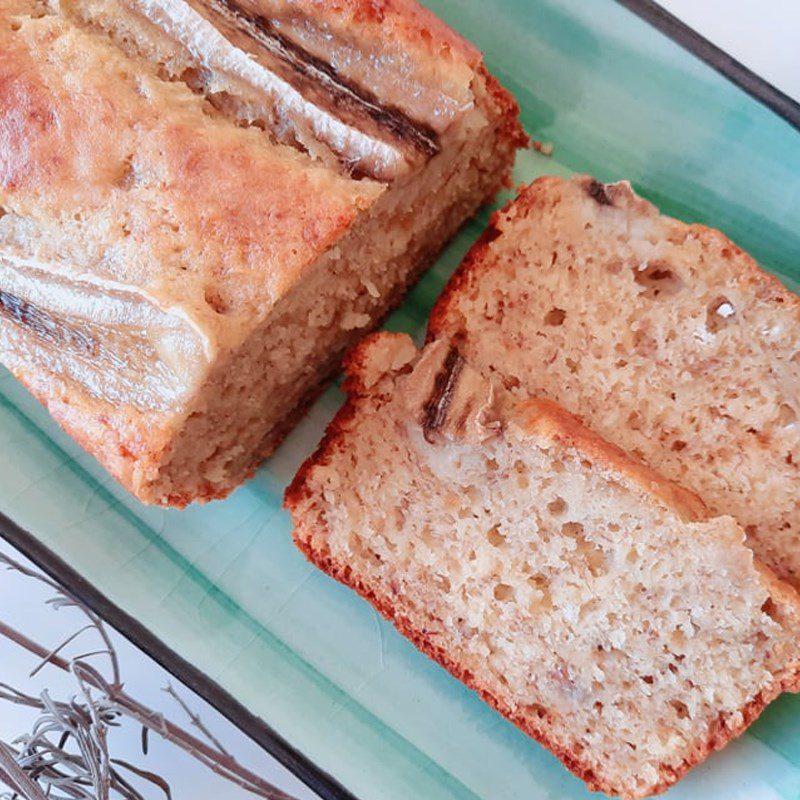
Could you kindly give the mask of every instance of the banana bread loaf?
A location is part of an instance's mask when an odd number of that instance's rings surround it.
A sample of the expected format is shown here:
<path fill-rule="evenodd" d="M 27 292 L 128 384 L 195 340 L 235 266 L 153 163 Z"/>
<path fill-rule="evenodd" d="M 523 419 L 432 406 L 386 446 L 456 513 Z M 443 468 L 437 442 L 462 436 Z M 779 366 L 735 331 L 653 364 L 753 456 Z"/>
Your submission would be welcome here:
<path fill-rule="evenodd" d="M 516 148 L 524 142 L 513 100 L 484 69 L 480 54 L 412 0 L 317 2 L 306 0 L 0 0 L 0 359 L 48 408 L 57 421 L 143 502 L 177 505 L 224 496 L 254 471 L 336 368 L 343 350 L 384 316 L 462 223 L 507 180 Z"/>

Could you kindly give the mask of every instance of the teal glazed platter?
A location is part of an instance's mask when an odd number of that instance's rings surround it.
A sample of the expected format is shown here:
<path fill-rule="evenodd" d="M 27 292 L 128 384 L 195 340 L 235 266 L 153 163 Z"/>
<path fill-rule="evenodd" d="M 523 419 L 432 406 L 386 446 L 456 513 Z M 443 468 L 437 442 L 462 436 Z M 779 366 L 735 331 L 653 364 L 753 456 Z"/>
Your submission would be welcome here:
<path fill-rule="evenodd" d="M 517 730 L 406 641 L 365 602 L 312 567 L 292 546 L 290 518 L 281 508 L 282 492 L 302 460 L 313 450 L 342 398 L 332 387 L 256 477 L 224 501 L 180 512 L 141 506 L 55 426 L 44 411 L 7 372 L 0 373 L 0 531 L 291 768 L 324 798 L 375 800 L 579 800 L 591 795 L 552 755 Z M 796 291 L 800 285 L 800 118 L 798 106 L 649 3 L 579 0 L 427 0 L 432 10 L 484 50 L 488 66 L 519 99 L 524 124 L 534 138 L 554 145 L 550 158 L 533 151 L 520 155 L 515 175 L 517 184 L 543 174 L 591 173 L 604 182 L 630 178 L 636 190 L 673 216 L 718 227 Z M 800 696 L 784 696 L 742 738 L 695 770 L 667 795 L 671 800 L 798 800 L 800 796 Z M 486 212 L 464 229 L 389 321 L 389 328 L 421 334 L 429 310 L 447 278 L 488 221 Z"/>

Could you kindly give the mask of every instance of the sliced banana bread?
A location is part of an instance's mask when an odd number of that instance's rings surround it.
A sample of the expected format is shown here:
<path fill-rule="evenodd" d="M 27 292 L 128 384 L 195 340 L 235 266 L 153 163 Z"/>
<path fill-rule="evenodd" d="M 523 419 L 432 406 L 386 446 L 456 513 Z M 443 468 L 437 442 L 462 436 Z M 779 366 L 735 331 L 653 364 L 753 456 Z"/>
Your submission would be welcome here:
<path fill-rule="evenodd" d="M 549 400 L 514 401 L 502 388 L 493 387 L 444 340 L 428 346 L 421 356 L 407 336 L 380 334 L 360 345 L 348 359 L 348 403 L 330 426 L 326 438 L 287 491 L 286 504 L 294 517 L 296 543 L 314 563 L 364 596 L 404 634 L 526 732 L 547 746 L 592 788 L 625 797 L 643 797 L 667 788 L 691 767 L 745 729 L 777 693 L 800 688 L 800 597 L 755 560 L 732 517 L 711 518 L 699 498 L 632 460 Z"/>
<path fill-rule="evenodd" d="M 476 245 L 449 284 L 431 316 L 428 338 L 457 337 L 465 355 L 482 371 L 498 375 L 513 393 L 547 396 L 581 417 L 588 425 L 664 474 L 698 492 L 714 513 L 732 513 L 745 528 L 755 553 L 782 577 L 800 588 L 800 300 L 718 231 L 668 218 L 635 194 L 627 182 L 604 185 L 586 176 L 572 179 L 544 178 L 533 183 L 495 217 L 483 241 Z"/>

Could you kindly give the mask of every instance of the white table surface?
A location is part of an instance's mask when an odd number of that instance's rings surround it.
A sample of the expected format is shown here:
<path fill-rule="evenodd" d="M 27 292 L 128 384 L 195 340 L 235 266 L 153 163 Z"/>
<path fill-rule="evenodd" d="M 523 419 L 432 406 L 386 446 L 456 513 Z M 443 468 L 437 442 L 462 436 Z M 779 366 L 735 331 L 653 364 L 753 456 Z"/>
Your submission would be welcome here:
<path fill-rule="evenodd" d="M 659 0 L 661 5 L 723 50 L 786 94 L 800 102 L 800 0 Z"/>
<path fill-rule="evenodd" d="M 663 6 L 785 93 L 800 101 L 800 0 L 661 0 Z M 116 734 L 113 746 L 116 754 L 165 776 L 171 784 L 175 800 L 236 800 L 252 796 L 222 780 L 169 744 L 163 744 L 152 736 L 150 752 L 144 762 L 141 756 L 139 730 L 133 726 Z M 71 629 L 64 619 L 66 612 L 54 612 L 44 605 L 46 594 L 29 581 L 0 572 L 0 606 L 8 623 L 17 625 L 46 643 L 55 644 Z M 187 689 L 181 689 L 182 695 L 241 762 L 301 800 L 311 800 L 316 797 L 273 759 Z M 142 701 L 159 708 L 172 708 L 160 690 L 170 679 L 155 663 L 118 636 L 118 642 L 129 691 Z M 34 659 L 0 639 L 0 679 L 33 694 L 48 686 L 53 692 L 66 691 L 70 685 L 69 678 L 48 669 L 32 680 L 27 677 Z M 8 739 L 28 729 L 33 718 L 28 711 L 8 706 L 0 709 L 0 739 Z M 0 543 L 0 551 L 12 552 Z M 176 708 L 174 717 L 181 718 Z"/>

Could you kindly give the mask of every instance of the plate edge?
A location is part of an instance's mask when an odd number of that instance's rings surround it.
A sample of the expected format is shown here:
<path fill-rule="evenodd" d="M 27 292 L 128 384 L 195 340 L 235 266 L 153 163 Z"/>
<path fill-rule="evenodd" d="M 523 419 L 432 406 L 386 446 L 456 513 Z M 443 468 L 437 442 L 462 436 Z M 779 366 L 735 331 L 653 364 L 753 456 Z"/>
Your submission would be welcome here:
<path fill-rule="evenodd" d="M 653 0 L 615 0 L 621 5 L 644 20 L 692 54 L 707 64 L 800 132 L 800 103 L 789 96 L 713 43 Z"/>

